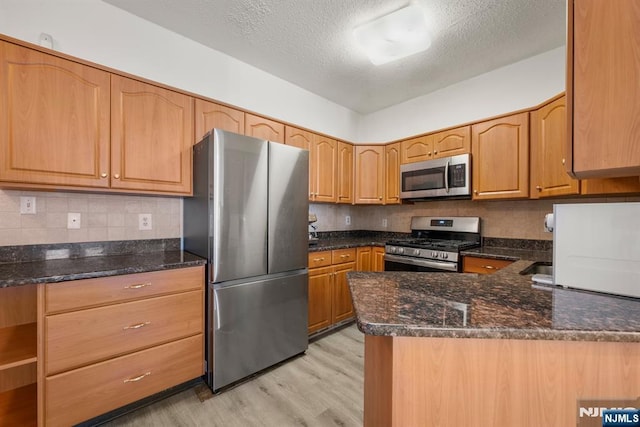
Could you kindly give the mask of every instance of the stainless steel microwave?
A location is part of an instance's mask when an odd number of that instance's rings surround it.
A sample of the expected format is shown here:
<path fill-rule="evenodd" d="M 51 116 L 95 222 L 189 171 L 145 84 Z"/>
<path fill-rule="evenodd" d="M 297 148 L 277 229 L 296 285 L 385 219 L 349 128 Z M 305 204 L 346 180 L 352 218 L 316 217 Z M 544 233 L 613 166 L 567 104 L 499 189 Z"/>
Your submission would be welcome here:
<path fill-rule="evenodd" d="M 421 200 L 435 198 L 471 198 L 471 158 L 470 153 L 401 165 L 400 170 L 400 199 Z"/>

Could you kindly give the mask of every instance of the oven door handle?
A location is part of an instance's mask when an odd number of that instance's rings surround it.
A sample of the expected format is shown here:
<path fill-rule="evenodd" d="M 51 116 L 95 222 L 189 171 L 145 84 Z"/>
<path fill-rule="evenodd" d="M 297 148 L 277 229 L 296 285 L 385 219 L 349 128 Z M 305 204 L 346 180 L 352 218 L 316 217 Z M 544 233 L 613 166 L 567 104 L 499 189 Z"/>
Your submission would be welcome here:
<path fill-rule="evenodd" d="M 444 178 L 444 184 L 446 193 L 449 193 L 449 168 L 450 162 L 448 159 L 445 165 Z"/>
<path fill-rule="evenodd" d="M 398 263 L 439 269 L 453 272 L 457 272 L 457 264 L 455 263 L 434 261 L 423 259 L 401 256 L 394 255 L 386 253 L 385 256 L 385 261 L 389 261 Z"/>

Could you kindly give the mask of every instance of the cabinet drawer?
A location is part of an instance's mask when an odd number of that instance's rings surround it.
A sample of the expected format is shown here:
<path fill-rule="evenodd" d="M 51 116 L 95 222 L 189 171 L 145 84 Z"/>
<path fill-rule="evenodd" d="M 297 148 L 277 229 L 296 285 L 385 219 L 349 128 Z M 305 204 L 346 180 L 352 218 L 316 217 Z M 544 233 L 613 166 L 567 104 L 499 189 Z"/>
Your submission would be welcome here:
<path fill-rule="evenodd" d="M 467 256 L 463 256 L 463 272 L 468 273 L 490 274 L 495 272 L 511 264 L 513 261 Z"/>
<path fill-rule="evenodd" d="M 332 256 L 331 251 L 322 251 L 320 252 L 313 252 L 309 253 L 308 258 L 308 267 L 311 268 L 327 266 L 331 265 L 332 260 Z"/>
<path fill-rule="evenodd" d="M 357 258 L 356 257 L 356 248 L 352 248 L 348 249 L 341 249 L 332 251 L 332 264 L 338 264 L 348 262 L 355 262 Z"/>
<path fill-rule="evenodd" d="M 45 417 L 47 426 L 69 426 L 102 414 L 168 388 L 201 376 L 203 372 L 203 337 L 202 334 L 138 352 L 50 377 L 45 379 Z"/>
<path fill-rule="evenodd" d="M 203 291 L 193 291 L 184 293 L 158 297 L 114 305 L 48 316 L 45 319 L 45 370 L 48 375 L 110 358 L 172 340 L 203 332 Z"/>
<path fill-rule="evenodd" d="M 204 266 L 194 267 L 124 275 L 92 279 L 79 280 L 47 285 L 45 289 L 45 296 L 46 312 L 49 313 L 101 305 L 169 293 L 190 290 L 203 289 L 204 283 Z"/>

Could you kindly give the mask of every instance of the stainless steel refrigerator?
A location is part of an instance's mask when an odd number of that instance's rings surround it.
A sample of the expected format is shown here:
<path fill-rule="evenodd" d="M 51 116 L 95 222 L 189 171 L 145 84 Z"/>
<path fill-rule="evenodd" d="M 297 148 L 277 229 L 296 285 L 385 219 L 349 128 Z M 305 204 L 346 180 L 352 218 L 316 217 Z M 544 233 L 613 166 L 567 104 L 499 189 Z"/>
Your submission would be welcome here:
<path fill-rule="evenodd" d="M 307 322 L 308 286 L 307 254 L 308 250 L 308 180 L 309 154 L 306 150 L 215 129 L 193 148 L 193 198 L 184 198 L 183 225 L 185 250 L 207 258 L 207 336 L 206 343 L 207 383 L 215 391 L 304 351 L 308 345 Z"/>

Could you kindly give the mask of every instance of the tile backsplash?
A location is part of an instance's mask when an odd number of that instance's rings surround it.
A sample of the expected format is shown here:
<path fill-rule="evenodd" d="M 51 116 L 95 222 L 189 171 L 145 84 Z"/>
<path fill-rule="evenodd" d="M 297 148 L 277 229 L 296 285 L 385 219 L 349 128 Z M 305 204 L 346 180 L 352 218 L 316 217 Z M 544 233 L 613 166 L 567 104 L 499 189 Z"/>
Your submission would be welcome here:
<path fill-rule="evenodd" d="M 418 202 L 412 205 L 368 206 L 333 205 L 327 204 L 310 204 L 310 212 L 316 213 L 318 220 L 316 224 L 318 231 L 351 230 L 366 230 L 404 232 L 410 232 L 410 217 L 415 216 L 479 216 L 482 220 L 482 235 L 486 237 L 543 240 L 553 240 L 553 235 L 544 230 L 543 223 L 545 214 L 553 211 L 553 203 L 578 203 L 640 201 L 640 197 L 618 197 L 616 198 L 588 198 L 500 201 L 444 200 L 440 201 Z M 346 225 L 346 215 L 350 215 L 350 225 Z M 387 226 L 382 226 L 385 219 Z"/>
<path fill-rule="evenodd" d="M 170 238 L 180 238 L 182 233 L 182 202 L 180 198 L 145 196 L 59 192 L 0 190 L 0 246 L 54 243 L 71 243 L 80 242 Z M 20 214 L 20 200 L 21 196 L 35 197 L 36 214 Z M 67 229 L 67 213 L 80 213 L 80 229 Z M 151 230 L 139 230 L 139 214 L 151 214 Z"/>

